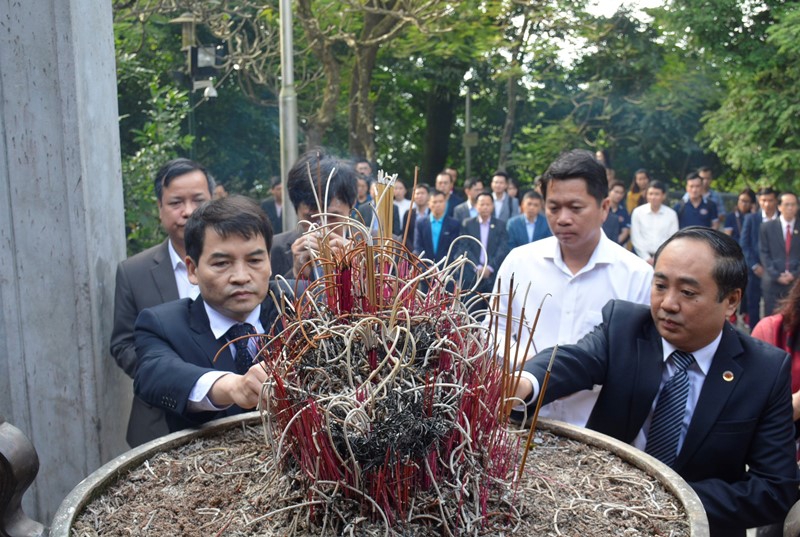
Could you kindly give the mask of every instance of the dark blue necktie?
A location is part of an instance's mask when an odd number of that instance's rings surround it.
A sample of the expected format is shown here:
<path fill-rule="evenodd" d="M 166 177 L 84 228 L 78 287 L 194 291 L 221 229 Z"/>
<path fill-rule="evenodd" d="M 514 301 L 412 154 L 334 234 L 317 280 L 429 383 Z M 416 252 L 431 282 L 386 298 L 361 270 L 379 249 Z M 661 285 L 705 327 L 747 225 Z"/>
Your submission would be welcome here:
<path fill-rule="evenodd" d="M 689 382 L 687 370 L 695 360 L 691 354 L 680 351 L 675 351 L 669 356 L 675 366 L 675 372 L 669 380 L 662 387 L 647 437 L 646 452 L 671 467 L 677 456 L 677 448 L 685 412 L 689 388 Z"/>
<path fill-rule="evenodd" d="M 248 344 L 252 338 L 246 338 L 241 336 L 252 335 L 256 333 L 255 329 L 250 323 L 239 323 L 232 326 L 226 333 L 227 340 L 235 342 L 233 344 L 236 350 L 235 362 L 237 374 L 245 374 L 252 365 L 252 354 L 249 349 Z M 236 339 L 241 337 L 243 339 Z"/>

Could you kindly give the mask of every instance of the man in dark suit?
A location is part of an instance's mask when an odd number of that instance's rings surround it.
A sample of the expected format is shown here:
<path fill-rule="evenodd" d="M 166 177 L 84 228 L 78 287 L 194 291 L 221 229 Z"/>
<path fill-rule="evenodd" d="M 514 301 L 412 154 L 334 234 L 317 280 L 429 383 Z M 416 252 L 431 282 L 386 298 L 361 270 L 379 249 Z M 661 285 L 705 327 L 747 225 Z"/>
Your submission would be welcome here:
<path fill-rule="evenodd" d="M 328 216 L 326 220 L 334 233 L 330 236 L 332 246 L 343 244 L 342 228 L 334 226 L 340 220 L 349 217 L 356 202 L 356 172 L 348 162 L 317 150 L 310 150 L 299 157 L 288 173 L 287 186 L 289 198 L 295 209 L 298 221 L 297 227 L 275 236 L 270 258 L 273 276 L 281 275 L 289 279 L 310 275 L 309 262 L 312 258 L 311 250 L 318 248 L 317 237 L 312 234 L 304 235 L 311 223 L 319 225 L 321 221 L 318 200 L 324 200 L 327 193 L 326 205 Z M 312 177 L 308 177 L 310 169 Z"/>
<path fill-rule="evenodd" d="M 117 269 L 113 326 L 109 350 L 119 366 L 131 379 L 135 376 L 138 365 L 134 344 L 134 322 L 143 309 L 181 298 L 197 296 L 200 290 L 189 282 L 185 264 L 184 227 L 188 218 L 199 205 L 211 199 L 213 188 L 213 181 L 202 165 L 184 158 L 179 158 L 166 163 L 156 174 L 154 185 L 161 224 L 168 236 L 167 240 L 120 263 Z M 126 440 L 132 448 L 168 433 L 163 410 L 147 404 L 134 395 L 128 424 Z"/>
<path fill-rule="evenodd" d="M 491 189 L 493 193 L 494 201 L 494 211 L 495 217 L 506 222 L 516 215 L 520 214 L 519 200 L 510 196 L 507 191 L 510 179 L 507 173 L 500 171 L 496 171 L 493 176 L 491 182 Z"/>
<path fill-rule="evenodd" d="M 546 402 L 598 384 L 604 385 L 586 426 L 641 448 L 679 473 L 697 493 L 709 517 L 711 536 L 744 536 L 746 529 L 782 520 L 798 496 L 799 475 L 795 462 L 794 429 L 792 419 L 790 357 L 784 352 L 736 331 L 726 320 L 735 311 L 747 280 L 747 268 L 739 245 L 726 234 L 703 227 L 689 227 L 676 233 L 657 250 L 650 307 L 612 299 L 603 309 L 603 322 L 576 344 L 559 347 L 544 398 Z M 527 363 L 517 393 L 531 411 L 535 405 L 534 393 L 543 382 L 552 350 L 544 350 Z"/>
<path fill-rule="evenodd" d="M 758 192 L 757 199 L 761 209 L 756 213 L 748 215 L 744 219 L 740 241 L 747 264 L 750 270 L 747 286 L 745 293 L 747 305 L 748 323 L 752 329 L 760 319 L 760 306 L 762 294 L 761 289 L 761 282 L 764 272 L 760 259 L 759 243 L 760 227 L 763 222 L 769 221 L 777 218 L 777 194 L 773 188 L 763 188 Z"/>
<path fill-rule="evenodd" d="M 525 193 L 522 200 L 522 214 L 512 217 L 507 223 L 507 229 L 509 250 L 522 245 L 527 244 L 552 235 L 545 217 L 541 212 L 543 201 L 542 195 L 533 190 Z"/>
<path fill-rule="evenodd" d="M 423 255 L 426 259 L 430 259 L 437 263 L 447 255 L 451 245 L 458 236 L 460 231 L 460 225 L 455 219 L 445 216 L 446 202 L 444 193 L 434 189 L 430 196 L 429 202 L 430 214 L 426 217 L 417 219 L 414 240 L 414 254 Z"/>
<path fill-rule="evenodd" d="M 508 244 L 508 239 L 504 223 L 493 216 L 493 199 L 491 193 L 483 192 L 477 195 L 475 204 L 478 212 L 477 217 L 467 219 L 462 223 L 461 235 L 471 237 L 476 240 L 460 240 L 460 249 L 474 265 L 474 269 L 468 265 L 465 270 L 465 287 L 470 287 L 477 282 L 476 292 L 487 293 L 492 291 L 495 281 L 496 273 L 509 251 Z"/>
<path fill-rule="evenodd" d="M 773 314 L 778 301 L 787 295 L 791 286 L 800 274 L 800 230 L 796 225 L 796 217 L 798 209 L 798 197 L 793 193 L 786 192 L 781 194 L 778 208 L 780 212 L 779 218 L 763 224 L 759 231 L 759 249 L 761 265 L 765 268 L 762 278 L 762 291 L 764 298 L 766 315 Z"/>
<path fill-rule="evenodd" d="M 274 300 L 268 296 L 270 273 L 269 250 L 272 240 L 272 231 L 267 217 L 255 202 L 242 196 L 230 196 L 207 203 L 196 210 L 186 225 L 186 262 L 190 279 L 200 287 L 200 296 L 195 300 L 188 298 L 143 310 L 136 322 L 135 343 L 139 364 L 134 383 L 136 394 L 148 403 L 166 410 L 169 430 L 174 431 L 256 407 L 267 374 L 261 364 L 254 363 L 262 339 L 243 337 L 249 334 L 269 334 L 278 316 Z"/>
<path fill-rule="evenodd" d="M 435 188 L 444 194 L 445 198 L 445 215 L 452 218 L 455 207 L 461 204 L 465 201 L 464 197 L 459 194 L 455 189 L 455 182 L 456 178 L 450 173 L 445 170 L 436 175 L 435 181 Z"/>
<path fill-rule="evenodd" d="M 476 178 L 469 178 L 465 181 L 464 192 L 467 200 L 455 207 L 452 216 L 460 223 L 469 218 L 474 218 L 477 214 L 477 210 L 475 206 L 477 195 L 484 190 L 481 180 Z"/>
<path fill-rule="evenodd" d="M 283 230 L 282 216 L 283 212 L 283 189 L 280 176 L 273 176 L 270 181 L 271 189 L 270 187 L 271 197 L 270 197 L 261 202 L 261 209 L 266 213 L 271 222 L 274 233 L 279 235 Z"/>

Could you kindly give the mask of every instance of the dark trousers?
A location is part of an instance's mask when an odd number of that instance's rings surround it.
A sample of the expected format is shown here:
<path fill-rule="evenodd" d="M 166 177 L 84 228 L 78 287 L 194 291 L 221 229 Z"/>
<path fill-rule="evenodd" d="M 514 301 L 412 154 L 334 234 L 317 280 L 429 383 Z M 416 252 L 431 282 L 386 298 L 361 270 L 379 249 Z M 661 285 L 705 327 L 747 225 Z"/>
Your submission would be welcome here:
<path fill-rule="evenodd" d="M 761 279 L 750 268 L 749 273 L 748 282 L 745 290 L 746 302 L 746 310 L 749 320 L 749 325 L 751 329 L 757 324 L 760 319 L 760 306 L 762 294 L 761 289 Z"/>

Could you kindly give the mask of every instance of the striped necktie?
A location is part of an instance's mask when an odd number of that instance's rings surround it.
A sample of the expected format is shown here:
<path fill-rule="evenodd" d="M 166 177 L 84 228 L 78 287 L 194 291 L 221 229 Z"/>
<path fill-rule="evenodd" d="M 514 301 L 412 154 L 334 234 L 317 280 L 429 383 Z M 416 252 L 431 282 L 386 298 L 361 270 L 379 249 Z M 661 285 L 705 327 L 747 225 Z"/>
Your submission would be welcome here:
<path fill-rule="evenodd" d="M 686 369 L 696 361 L 691 354 L 676 350 L 669 356 L 675 366 L 675 372 L 662 387 L 653 416 L 652 421 L 647 437 L 646 452 L 669 466 L 673 464 L 677 456 L 677 448 L 686 408 L 686 404 L 689 390 L 689 381 Z"/>

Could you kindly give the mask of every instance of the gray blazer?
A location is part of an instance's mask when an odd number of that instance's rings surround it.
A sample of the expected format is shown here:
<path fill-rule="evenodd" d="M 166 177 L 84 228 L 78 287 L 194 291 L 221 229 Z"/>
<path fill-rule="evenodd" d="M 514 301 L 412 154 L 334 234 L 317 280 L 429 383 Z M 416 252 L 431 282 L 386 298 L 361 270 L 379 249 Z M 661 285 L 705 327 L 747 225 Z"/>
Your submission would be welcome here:
<path fill-rule="evenodd" d="M 110 352 L 117 363 L 129 377 L 133 378 L 138 367 L 133 334 L 136 318 L 143 309 L 179 299 L 178 289 L 169 255 L 168 240 L 137 254 L 121 262 L 117 267 L 113 327 L 110 344 Z M 129 418 L 126 440 L 132 448 L 169 433 L 163 410 L 146 404 L 139 397 L 134 397 Z"/>

